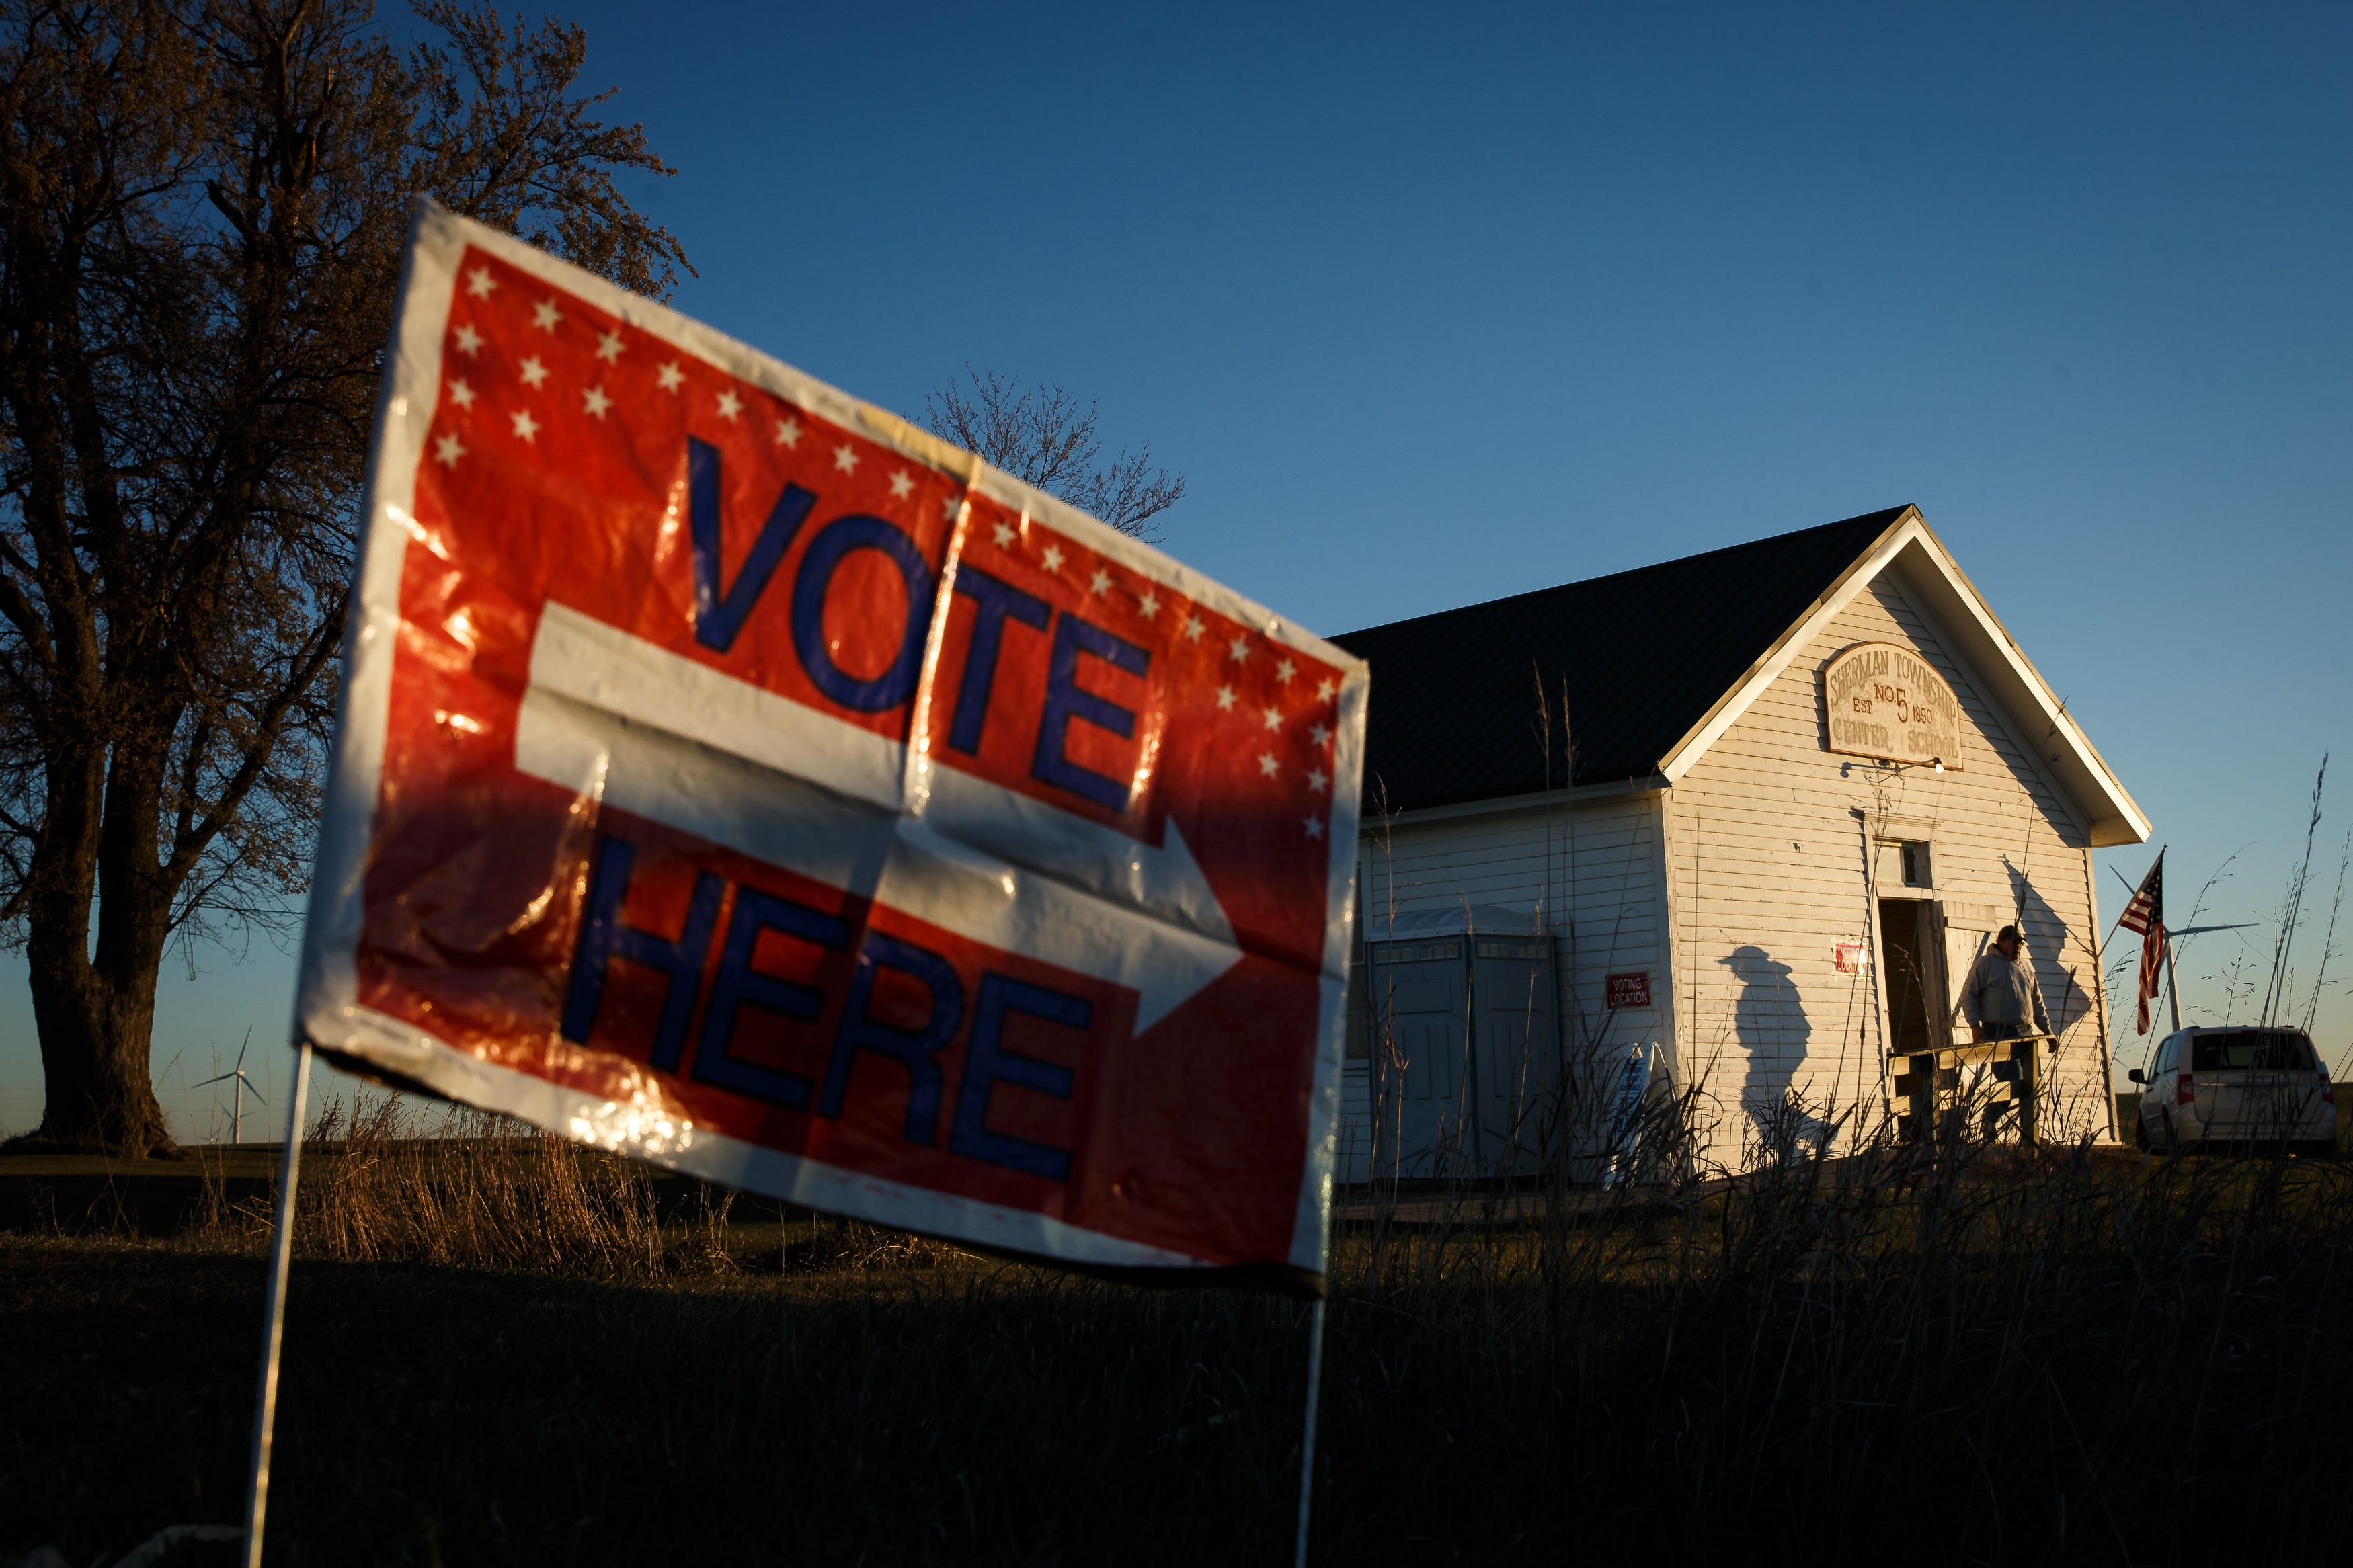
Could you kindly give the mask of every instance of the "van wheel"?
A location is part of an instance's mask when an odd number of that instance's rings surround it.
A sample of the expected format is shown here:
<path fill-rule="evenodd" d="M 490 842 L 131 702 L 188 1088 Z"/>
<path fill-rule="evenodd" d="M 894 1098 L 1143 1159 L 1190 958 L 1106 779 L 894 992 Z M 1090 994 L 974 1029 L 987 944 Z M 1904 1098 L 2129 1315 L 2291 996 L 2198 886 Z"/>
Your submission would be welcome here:
<path fill-rule="evenodd" d="M 2149 1149 L 2149 1144 L 2146 1121 L 2136 1116 L 2133 1130 L 2133 1141 L 2135 1147 L 2146 1152 Z"/>

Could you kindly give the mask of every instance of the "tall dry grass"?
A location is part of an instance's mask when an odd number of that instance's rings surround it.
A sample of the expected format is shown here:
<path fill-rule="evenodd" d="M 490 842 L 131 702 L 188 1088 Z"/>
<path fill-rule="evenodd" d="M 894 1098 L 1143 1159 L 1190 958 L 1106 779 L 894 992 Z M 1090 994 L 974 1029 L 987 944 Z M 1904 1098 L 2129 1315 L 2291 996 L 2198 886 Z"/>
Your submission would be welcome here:
<path fill-rule="evenodd" d="M 666 1215 L 649 1168 L 497 1116 L 460 1108 L 426 1110 L 388 1097 L 322 1108 L 305 1131 L 305 1162 L 298 1185 L 294 1247 L 300 1258 L 363 1263 L 402 1263 L 620 1279 L 652 1279 L 684 1268 L 732 1267 L 725 1238 L 733 1194 L 694 1183 Z M 193 1240 L 259 1246 L 266 1240 L 271 1214 L 265 1200 L 229 1205 L 214 1179 Z"/>
<path fill-rule="evenodd" d="M 1726 1173 L 1655 1163 L 1649 1181 L 1611 1188 L 1545 1181 L 1348 1194 L 1335 1237 L 1315 1498 L 1319 1563 L 1550 1563 L 1582 1558 L 2054 1563 L 2272 1562 L 2335 1550 L 2353 1255 L 2353 1169 L 2325 1163 L 2141 1158 L 2113 1149 L 1900 1140 L 1872 1127 L 1835 1160 L 1804 1145 Z M 1264 1296 L 1138 1291 L 834 1226 L 754 1258 L 733 1226 L 735 1268 L 696 1269 L 685 1248 L 697 1220 L 662 1217 L 641 1176 L 584 1153 L 496 1130 L 471 1148 L 347 1135 L 349 1174 L 318 1179 L 290 1310 L 282 1530 L 303 1561 L 670 1561 L 725 1555 L 878 1563 L 1282 1561 L 1287 1545 L 1306 1359 L 1304 1308 Z M 221 1318 L 218 1428 L 243 1433 L 251 1299 Z M 121 1481 L 87 1529 L 145 1506 L 133 1468 L 82 1465 Z M 59 1357 L 47 1408 L 72 1409 L 81 1358 Z M 127 1426 L 92 1415 L 75 1452 L 121 1444 Z M 224 1441 L 206 1496 L 235 1486 L 243 1448 Z M 114 1312 L 174 1295 L 95 1289 Z M 110 1328 L 108 1345 L 160 1331 L 160 1316 Z M 148 1281 L 164 1266 L 145 1253 L 123 1264 Z"/>
<path fill-rule="evenodd" d="M 1335 1394 L 1334 1487 L 1442 1486 L 1493 1499 L 1483 1468 L 1565 1489 L 1564 1502 L 1519 1498 L 1505 1510 L 1519 1527 L 1555 1529 L 1589 1549 L 1677 1552 L 1741 1544 L 1757 1555 L 1845 1558 L 1897 1540 L 1935 1562 L 2164 1561 L 2219 1551 L 2226 1561 L 2270 1561 L 2333 1538 L 2334 1510 L 2313 1510 L 2336 1488 L 2349 1379 L 2342 1335 L 2353 1318 L 2353 1168 L 2315 1161 L 2144 1158 L 2089 1142 L 2038 1150 L 1964 1136 L 1910 1142 L 1883 1125 L 1864 1130 L 1849 1155 L 1762 1158 L 1742 1173 L 1689 1173 L 1644 1188 L 1591 1189 L 1535 1183 L 1516 1205 L 1525 1224 L 1497 1225 L 1497 1194 L 1466 1187 L 1406 1227 L 1375 1211 L 1343 1233 L 1335 1259 L 1341 1365 L 1409 1358 L 1425 1382 L 1420 1402 L 1463 1422 L 1409 1462 L 1346 1435 L 1392 1426 L 1403 1402 L 1377 1389 Z"/>

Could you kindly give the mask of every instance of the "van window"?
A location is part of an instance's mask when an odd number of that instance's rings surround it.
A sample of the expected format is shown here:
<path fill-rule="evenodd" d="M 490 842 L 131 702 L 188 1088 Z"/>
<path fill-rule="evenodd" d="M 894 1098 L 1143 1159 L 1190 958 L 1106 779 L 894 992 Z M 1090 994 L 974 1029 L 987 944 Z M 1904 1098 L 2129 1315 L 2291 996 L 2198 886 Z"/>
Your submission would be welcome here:
<path fill-rule="evenodd" d="M 2175 1069 L 2178 1056 L 2180 1036 L 2170 1036 L 2161 1044 L 2151 1075 L 2160 1078 Z"/>
<path fill-rule="evenodd" d="M 2197 1036 L 2193 1054 L 2193 1072 L 2242 1069 L 2313 1070 L 2315 1064 L 2311 1046 L 2301 1033 L 2277 1030 L 2248 1030 Z"/>

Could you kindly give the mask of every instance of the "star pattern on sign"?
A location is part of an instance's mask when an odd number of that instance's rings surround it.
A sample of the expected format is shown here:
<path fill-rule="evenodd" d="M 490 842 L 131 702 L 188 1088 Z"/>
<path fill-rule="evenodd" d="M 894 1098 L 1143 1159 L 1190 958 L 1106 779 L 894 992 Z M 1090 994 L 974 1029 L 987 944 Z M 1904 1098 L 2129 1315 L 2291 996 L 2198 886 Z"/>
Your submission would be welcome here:
<path fill-rule="evenodd" d="M 775 429 L 775 440 L 776 444 L 785 446 L 789 449 L 796 447 L 804 431 L 795 419 L 786 418 L 776 422 Z"/>
<path fill-rule="evenodd" d="M 499 286 L 499 279 L 485 267 L 479 267 L 468 275 L 468 291 L 473 297 L 487 300 Z"/>
<path fill-rule="evenodd" d="M 1058 545 L 1049 544 L 1042 552 L 1041 561 L 1045 570 L 1050 573 L 1058 573 L 1062 565 L 1064 557 Z"/>
<path fill-rule="evenodd" d="M 600 384 L 586 390 L 584 394 L 584 412 L 602 421 L 614 402 Z"/>
<path fill-rule="evenodd" d="M 999 521 L 991 527 L 994 544 L 1000 549 L 1010 549 L 1016 542 L 1017 534 L 1012 525 Z"/>
<path fill-rule="evenodd" d="M 743 406 L 741 398 L 731 388 L 721 392 L 717 397 L 717 411 L 722 417 L 733 422 L 737 421 Z"/>
<path fill-rule="evenodd" d="M 1261 710 L 1262 726 L 1269 731 L 1279 731 L 1282 723 L 1282 714 L 1277 707 L 1269 706 Z"/>
<path fill-rule="evenodd" d="M 1331 731 L 1324 724 L 1319 722 L 1310 728 L 1309 731 L 1312 742 L 1318 747 L 1327 743 L 1331 735 Z"/>
<path fill-rule="evenodd" d="M 541 301 L 533 307 L 534 325 L 542 331 L 552 334 L 564 317 L 552 298 Z"/>
<path fill-rule="evenodd" d="M 1236 694 L 1232 687 L 1221 685 L 1217 690 L 1216 699 L 1219 709 L 1222 711 L 1231 710 L 1235 705 Z"/>
<path fill-rule="evenodd" d="M 662 364 L 658 371 L 658 382 L 661 389 L 675 393 L 682 384 L 683 374 L 678 362 L 674 360 Z"/>
<path fill-rule="evenodd" d="M 1286 684 L 1293 679 L 1297 671 L 1293 662 L 1287 658 L 1279 662 L 1276 672 L 1278 679 Z"/>
<path fill-rule="evenodd" d="M 1311 791 L 1322 794 L 1328 786 L 1329 781 L 1328 776 L 1321 768 L 1311 769 L 1307 776 Z"/>
<path fill-rule="evenodd" d="M 1257 759 L 1262 775 L 1269 777 L 1276 776 L 1279 771 L 1280 765 L 1278 759 L 1271 752 L 1261 752 Z"/>
<path fill-rule="evenodd" d="M 476 399 L 476 394 L 464 379 L 456 379 L 451 382 L 448 393 L 453 403 L 460 408 L 470 408 Z"/>
<path fill-rule="evenodd" d="M 518 374 L 526 385 L 534 389 L 539 388 L 544 381 L 548 374 L 547 368 L 537 355 L 524 358 L 518 366 Z"/>
<path fill-rule="evenodd" d="M 1327 678 L 1319 682 L 1315 693 L 1315 700 L 1320 702 L 1331 700 L 1335 691 L 1335 684 L 1331 679 Z"/>
<path fill-rule="evenodd" d="M 1155 619 L 1161 603 L 1154 592 L 1148 589 L 1138 599 L 1137 611 L 1147 620 Z"/>
<path fill-rule="evenodd" d="M 514 436 L 527 441 L 535 441 L 536 435 L 542 427 L 527 410 L 517 410 L 511 416 Z"/>
<path fill-rule="evenodd" d="M 835 467 L 839 472 L 848 473 L 854 471 L 860 459 L 860 456 L 849 444 L 844 443 L 834 449 L 833 454 Z"/>
<path fill-rule="evenodd" d="M 1229 646 L 1229 658 L 1235 662 L 1243 662 L 1248 659 L 1250 649 L 1247 637 L 1239 637 L 1230 640 Z"/>
<path fill-rule="evenodd" d="M 617 332 L 608 331 L 600 334 L 595 358 L 609 363 L 617 363 L 627 344 Z"/>
<path fill-rule="evenodd" d="M 478 356 L 484 342 L 478 331 L 470 325 L 461 325 L 456 329 L 454 336 L 455 343 L 459 350 L 470 357 Z"/>
<path fill-rule="evenodd" d="M 1320 817 L 1312 815 L 1302 819 L 1307 837 L 1312 840 L 1322 840 L 1324 833 L 1324 826 Z"/>
<path fill-rule="evenodd" d="M 914 481 L 905 469 L 894 471 L 889 481 L 893 499 L 904 500 L 911 496 L 914 488 Z"/>
<path fill-rule="evenodd" d="M 944 516 L 951 521 L 957 520 L 965 510 L 966 503 L 963 496 L 952 494 L 942 498 L 942 506 Z"/>
<path fill-rule="evenodd" d="M 1184 622 L 1181 630 L 1188 641 L 1198 641 L 1207 629 L 1198 616 L 1188 615 Z"/>
<path fill-rule="evenodd" d="M 436 442 L 436 459 L 448 467 L 454 468 L 459 458 L 466 455 L 468 451 L 455 433 L 442 435 Z"/>
<path fill-rule="evenodd" d="M 1112 578 L 1107 571 L 1098 568 L 1092 573 L 1090 582 L 1090 595 L 1101 596 L 1107 594 L 1113 584 Z"/>

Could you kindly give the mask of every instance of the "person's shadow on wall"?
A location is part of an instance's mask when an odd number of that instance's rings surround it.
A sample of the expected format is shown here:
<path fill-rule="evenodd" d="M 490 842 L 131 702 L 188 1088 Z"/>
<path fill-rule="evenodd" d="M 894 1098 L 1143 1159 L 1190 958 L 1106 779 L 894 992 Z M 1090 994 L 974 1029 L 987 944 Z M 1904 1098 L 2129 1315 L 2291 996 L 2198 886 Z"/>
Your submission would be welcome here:
<path fill-rule="evenodd" d="M 1791 982 L 1792 969 L 1756 945 L 1742 945 L 1718 963 L 1731 969 L 1742 986 L 1734 1009 L 1735 1035 L 1744 1054 L 1745 1070 L 1739 1102 L 1754 1131 L 1757 1147 L 1764 1163 L 1785 1164 L 1803 1151 L 1824 1154 L 1836 1125 L 1815 1115 L 1793 1085 L 1809 1052 L 1811 1026 L 1797 987 Z"/>
<path fill-rule="evenodd" d="M 2004 864 L 2012 889 L 2012 904 L 2027 951 L 2033 960 L 2035 973 L 2054 1033 L 2060 1033 L 2089 1013 L 2093 999 L 2063 960 L 2071 928 L 2038 891 L 2029 878 L 2005 857 Z"/>

